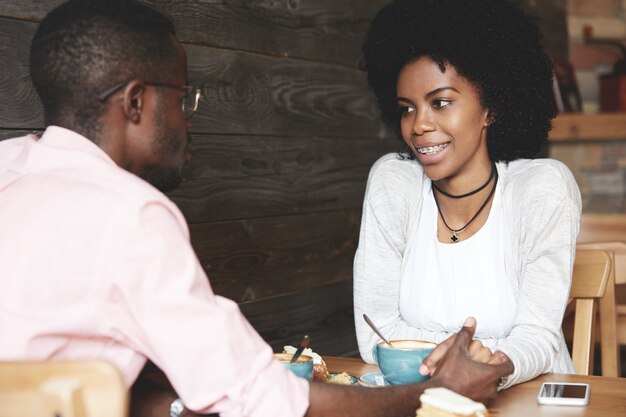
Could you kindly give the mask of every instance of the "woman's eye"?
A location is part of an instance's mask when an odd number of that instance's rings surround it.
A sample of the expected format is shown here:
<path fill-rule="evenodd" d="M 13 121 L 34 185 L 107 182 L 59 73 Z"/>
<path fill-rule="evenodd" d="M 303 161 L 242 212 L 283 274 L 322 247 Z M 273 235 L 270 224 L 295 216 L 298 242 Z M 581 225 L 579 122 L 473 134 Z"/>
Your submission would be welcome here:
<path fill-rule="evenodd" d="M 453 101 L 446 99 L 437 99 L 433 100 L 433 107 L 438 108 L 442 108 L 448 106 Z"/>
<path fill-rule="evenodd" d="M 415 111 L 413 107 L 409 106 L 399 106 L 399 110 L 400 114 L 404 116 L 405 115 L 407 114 Z"/>

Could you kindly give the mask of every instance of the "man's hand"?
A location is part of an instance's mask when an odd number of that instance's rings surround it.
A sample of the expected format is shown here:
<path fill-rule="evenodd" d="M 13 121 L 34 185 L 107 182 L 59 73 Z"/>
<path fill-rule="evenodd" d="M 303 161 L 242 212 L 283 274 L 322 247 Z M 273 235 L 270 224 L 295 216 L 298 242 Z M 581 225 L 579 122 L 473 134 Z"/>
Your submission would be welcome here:
<path fill-rule="evenodd" d="M 500 352 L 493 352 L 488 348 L 483 345 L 481 341 L 477 340 L 472 340 L 468 348 L 468 352 L 469 358 L 477 362 L 494 364 L 497 363 L 502 363 L 502 358 L 500 354 L 505 355 Z M 449 347 L 453 345 L 457 335 L 455 334 L 446 339 L 442 344 L 444 349 L 449 349 Z M 430 361 L 430 365 L 421 369 L 423 374 L 433 374 L 437 364 Z"/>
<path fill-rule="evenodd" d="M 505 361 L 498 351 L 488 359 L 488 363 L 482 363 L 471 358 L 470 349 L 476 326 L 476 319 L 469 317 L 462 328 L 457 334 L 438 345 L 424 361 L 420 369 L 421 374 L 431 374 L 434 382 L 477 401 L 485 402 L 494 397 L 497 391 L 497 385 L 501 377 L 511 374 L 513 370 L 513 366 L 504 353 Z"/>

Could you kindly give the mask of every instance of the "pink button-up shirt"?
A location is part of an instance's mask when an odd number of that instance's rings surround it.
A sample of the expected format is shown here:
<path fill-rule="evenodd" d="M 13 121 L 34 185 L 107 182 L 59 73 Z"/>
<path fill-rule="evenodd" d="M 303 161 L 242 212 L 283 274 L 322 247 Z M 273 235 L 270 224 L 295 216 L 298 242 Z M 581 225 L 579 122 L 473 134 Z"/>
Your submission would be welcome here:
<path fill-rule="evenodd" d="M 224 416 L 302 416 L 308 407 L 308 382 L 293 375 L 281 364 L 273 360 L 271 349 L 247 322 L 234 302 L 214 294 L 190 244 L 186 222 L 177 207 L 163 194 L 139 178 L 120 168 L 94 143 L 72 131 L 52 125 L 40 138 L 29 136 L 0 141 L 0 360 L 25 360 L 101 358 L 116 364 L 129 386 L 133 383 L 148 358 L 163 370 L 188 408 L 201 412 L 219 412 Z"/>

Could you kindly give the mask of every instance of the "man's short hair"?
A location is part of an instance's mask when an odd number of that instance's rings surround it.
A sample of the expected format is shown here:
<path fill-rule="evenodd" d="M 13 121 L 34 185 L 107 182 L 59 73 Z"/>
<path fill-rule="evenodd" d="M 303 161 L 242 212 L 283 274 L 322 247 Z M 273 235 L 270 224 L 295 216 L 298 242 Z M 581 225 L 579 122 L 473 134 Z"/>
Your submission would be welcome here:
<path fill-rule="evenodd" d="M 30 52 L 30 76 L 43 105 L 46 125 L 55 124 L 71 128 L 85 134 L 95 135 L 99 129 L 99 121 L 105 109 L 105 104 L 98 101 L 98 95 L 118 83 L 136 78 L 154 82 L 163 82 L 171 76 L 178 61 L 178 55 L 172 40 L 175 30 L 171 21 L 156 10 L 132 0 L 69 0 L 53 10 L 43 19 L 34 36 Z"/>

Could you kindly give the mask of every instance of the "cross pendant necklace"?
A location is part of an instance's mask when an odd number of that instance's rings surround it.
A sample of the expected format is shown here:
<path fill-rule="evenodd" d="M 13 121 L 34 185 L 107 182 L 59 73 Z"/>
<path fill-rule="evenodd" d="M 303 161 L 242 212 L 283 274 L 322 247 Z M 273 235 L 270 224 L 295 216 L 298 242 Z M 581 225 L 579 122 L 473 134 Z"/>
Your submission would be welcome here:
<path fill-rule="evenodd" d="M 495 172 L 495 180 L 489 194 L 473 217 L 462 227 L 458 229 L 454 229 L 449 226 L 446 221 L 444 217 L 438 202 L 437 197 L 435 190 L 440 190 L 433 186 L 433 196 L 440 216 L 445 226 L 452 234 L 450 238 L 452 243 L 456 243 L 459 239 L 456 233 L 459 233 L 466 229 L 478 216 L 486 206 L 493 196 L 495 192 L 498 180 L 498 174 L 496 169 L 491 172 Z"/>

